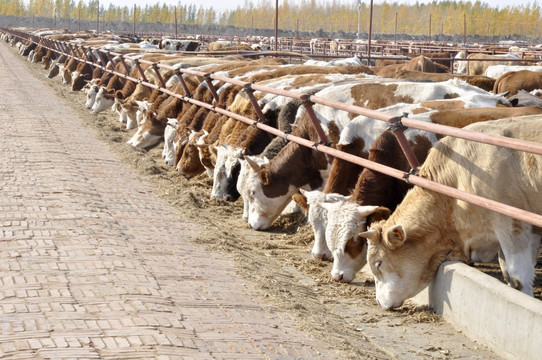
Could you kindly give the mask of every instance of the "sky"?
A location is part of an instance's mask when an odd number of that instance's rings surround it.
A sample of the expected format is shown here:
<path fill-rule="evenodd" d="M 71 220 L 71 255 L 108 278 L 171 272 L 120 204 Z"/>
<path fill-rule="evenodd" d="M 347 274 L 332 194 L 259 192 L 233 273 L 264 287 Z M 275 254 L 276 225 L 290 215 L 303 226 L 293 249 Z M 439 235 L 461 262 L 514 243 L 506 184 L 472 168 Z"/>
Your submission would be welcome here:
<path fill-rule="evenodd" d="M 244 5 L 245 0 L 100 0 L 100 5 L 106 8 L 112 3 L 117 6 L 125 6 L 132 7 L 135 3 L 137 6 L 154 5 L 157 3 L 171 5 L 175 5 L 180 4 L 184 5 L 195 4 L 198 9 L 201 5 L 204 8 L 212 7 L 216 10 L 222 11 L 225 10 L 231 10 Z M 533 2 L 542 3 L 542 0 L 480 0 L 483 2 L 500 8 L 508 6 L 527 6 L 533 3 Z M 423 3 L 431 2 L 431 0 L 388 0 L 388 4 L 393 2 L 415 4 L 416 2 Z M 255 5 L 263 1 L 268 1 L 274 5 L 276 1 L 270 0 L 251 0 Z M 356 0 L 340 0 L 340 2 L 346 2 L 350 1 L 354 4 L 358 1 Z M 377 4 L 383 2 L 383 0 L 373 0 L 373 4 Z M 289 3 L 298 3 L 302 0 L 289 0 Z M 362 3 L 369 4 L 371 0 L 362 0 Z M 318 3 L 332 0 L 317 0 Z M 283 0 L 279 0 L 279 7 L 281 2 Z M 475 0 L 471 0 L 471 2 L 475 2 Z"/>

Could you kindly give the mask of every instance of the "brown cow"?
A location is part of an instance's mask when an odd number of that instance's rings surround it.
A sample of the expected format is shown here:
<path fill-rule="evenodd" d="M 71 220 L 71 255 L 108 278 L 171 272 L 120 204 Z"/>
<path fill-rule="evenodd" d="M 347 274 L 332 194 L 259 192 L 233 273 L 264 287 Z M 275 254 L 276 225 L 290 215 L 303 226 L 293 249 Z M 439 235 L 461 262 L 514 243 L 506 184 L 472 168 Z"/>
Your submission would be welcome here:
<path fill-rule="evenodd" d="M 402 64 L 397 64 L 380 67 L 373 67 L 372 69 L 375 75 L 385 78 L 393 78 L 395 73 L 400 70 L 417 71 L 421 72 L 434 73 L 436 72 L 436 68 L 432 61 L 428 58 L 423 56 L 418 56 L 413 58 L 407 62 Z"/>
<path fill-rule="evenodd" d="M 520 90 L 530 91 L 538 89 L 542 89 L 542 72 L 538 72 L 526 70 L 522 70 L 520 71 L 508 72 L 498 78 L 495 82 L 493 92 L 498 93 L 503 93 L 508 92 L 508 96 L 516 95 Z"/>

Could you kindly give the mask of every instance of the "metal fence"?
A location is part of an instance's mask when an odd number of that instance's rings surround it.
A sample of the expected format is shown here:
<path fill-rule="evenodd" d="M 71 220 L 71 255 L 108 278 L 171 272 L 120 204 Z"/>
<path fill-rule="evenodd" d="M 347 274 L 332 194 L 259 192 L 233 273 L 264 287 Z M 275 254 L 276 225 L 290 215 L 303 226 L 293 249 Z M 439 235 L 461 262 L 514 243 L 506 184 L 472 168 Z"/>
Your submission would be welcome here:
<path fill-rule="evenodd" d="M 176 69 L 170 66 L 135 59 L 125 55 L 99 49 L 111 61 L 117 56 L 128 70 L 125 59 L 133 60 L 140 72 L 142 78 L 135 78 L 125 74 L 106 69 L 105 65 L 98 64 L 89 47 L 40 37 L 11 29 L 0 28 L 4 32 L 40 45 L 59 54 L 64 54 L 68 57 L 149 87 L 158 90 L 187 102 L 230 117 L 290 141 L 315 150 L 362 166 L 408 182 L 412 184 L 450 196 L 537 226 L 542 227 L 542 215 L 533 213 L 489 199 L 428 180 L 412 173 L 408 173 L 343 152 L 326 145 L 325 137 L 312 110 L 312 104 L 320 104 L 359 115 L 367 116 L 394 125 L 398 124 L 447 136 L 452 136 L 521 151 L 542 155 L 542 144 L 516 139 L 479 133 L 457 128 L 417 120 L 399 116 L 392 116 L 357 106 L 340 103 L 316 96 L 267 87 L 214 74 L 186 69 Z M 259 117 L 257 120 L 251 119 L 210 104 L 167 90 L 165 84 L 165 79 L 159 77 L 160 85 L 151 84 L 145 79 L 142 68 L 137 63 L 147 63 L 155 69 L 161 68 L 174 71 L 179 75 L 184 74 L 193 75 L 203 78 L 207 83 L 216 100 L 218 100 L 212 81 L 217 80 L 240 86 L 250 95 L 254 90 L 301 100 L 320 136 L 321 142 L 317 143 L 313 141 L 286 133 L 265 124 L 262 112 L 254 97 L 252 103 Z M 401 126 L 394 126 L 394 131 L 413 169 L 417 168 L 417 162 L 401 130 Z"/>

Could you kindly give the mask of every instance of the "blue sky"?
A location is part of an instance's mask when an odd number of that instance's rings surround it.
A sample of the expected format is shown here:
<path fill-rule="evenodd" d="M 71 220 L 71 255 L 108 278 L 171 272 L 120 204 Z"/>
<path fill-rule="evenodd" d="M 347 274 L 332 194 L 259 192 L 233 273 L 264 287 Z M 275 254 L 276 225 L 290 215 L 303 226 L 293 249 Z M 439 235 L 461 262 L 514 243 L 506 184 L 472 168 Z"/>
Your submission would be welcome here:
<path fill-rule="evenodd" d="M 131 7 L 135 4 L 138 6 L 153 5 L 157 3 L 171 5 L 184 4 L 195 4 L 198 8 L 202 6 L 205 8 L 212 7 L 218 10 L 229 10 L 234 9 L 239 6 L 243 6 L 245 0 L 171 0 L 100 0 L 100 5 L 107 7 L 112 3 L 118 6 L 127 6 Z M 540 0 L 483 0 L 481 1 L 498 7 L 530 5 L 534 2 L 540 4 Z M 415 4 L 417 0 L 388 0 L 388 2 L 408 3 Z M 263 1 L 270 2 L 273 6 L 276 1 L 270 0 L 251 0 L 255 5 Z M 383 2 L 382 0 L 373 0 L 373 4 L 377 4 Z M 289 0 L 290 3 L 295 3 L 300 2 L 300 0 Z M 362 3 L 369 4 L 370 0 L 362 0 Z M 419 3 L 426 3 L 431 1 L 418 0 Z M 355 0 L 349 0 L 354 4 L 358 1 Z M 324 0 L 317 0 L 317 2 L 326 1 Z M 347 0 L 343 0 L 340 2 L 347 2 Z M 280 4 L 282 0 L 279 0 L 279 6 Z"/>

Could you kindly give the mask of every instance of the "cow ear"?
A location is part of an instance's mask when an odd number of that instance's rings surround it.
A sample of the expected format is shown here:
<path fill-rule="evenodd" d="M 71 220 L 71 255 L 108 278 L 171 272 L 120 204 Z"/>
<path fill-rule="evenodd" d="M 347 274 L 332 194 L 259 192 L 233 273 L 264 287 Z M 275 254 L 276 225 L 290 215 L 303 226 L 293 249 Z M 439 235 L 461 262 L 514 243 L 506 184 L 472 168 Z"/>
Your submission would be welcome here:
<path fill-rule="evenodd" d="M 358 206 L 357 209 L 356 209 L 360 218 L 365 218 L 367 217 L 375 211 L 378 207 L 379 206 Z"/>
<path fill-rule="evenodd" d="M 245 160 L 250 166 L 254 172 L 258 172 L 260 170 L 260 166 L 253 160 L 249 157 L 248 156 L 244 158 Z"/>
<path fill-rule="evenodd" d="M 381 227 L 376 227 L 368 230 L 364 232 L 359 233 L 358 235 L 359 237 L 366 238 L 370 244 L 377 245 L 380 240 Z"/>
<path fill-rule="evenodd" d="M 270 184 L 271 182 L 271 177 L 269 173 L 266 168 L 260 168 L 259 174 L 259 178 L 262 185 L 266 186 Z"/>
<path fill-rule="evenodd" d="M 386 231 L 386 237 L 385 235 L 386 242 L 390 249 L 394 250 L 401 246 L 405 242 L 407 237 L 404 228 L 400 225 L 394 225 Z"/>
<path fill-rule="evenodd" d="M 337 202 L 330 202 L 320 201 L 315 204 L 315 205 L 319 206 L 325 210 L 329 213 L 334 207 L 336 207 Z"/>
<path fill-rule="evenodd" d="M 305 215 L 309 214 L 308 213 L 309 207 L 306 196 L 300 193 L 295 193 L 292 197 L 292 198 L 299 206 L 302 210 Z"/>

